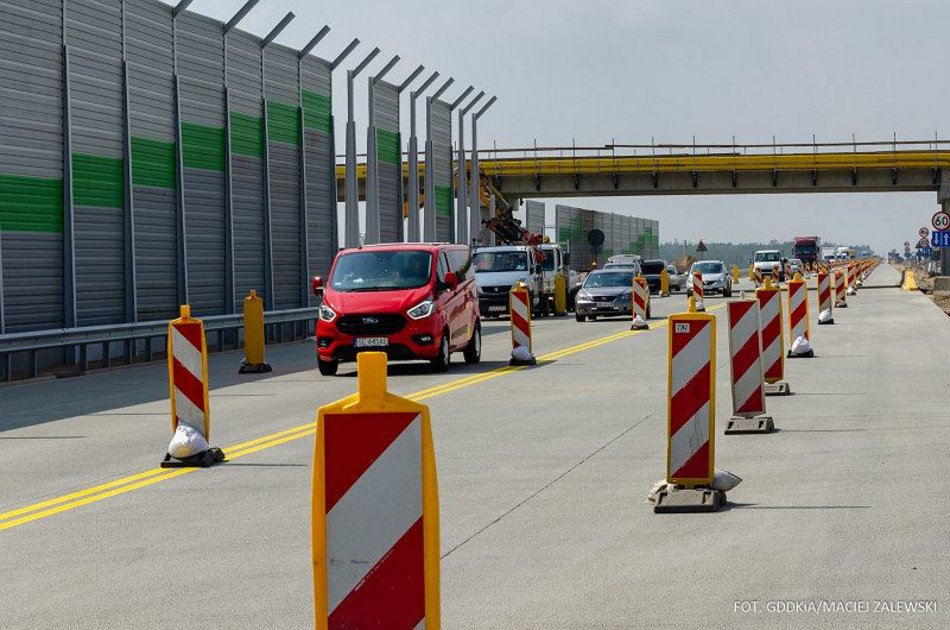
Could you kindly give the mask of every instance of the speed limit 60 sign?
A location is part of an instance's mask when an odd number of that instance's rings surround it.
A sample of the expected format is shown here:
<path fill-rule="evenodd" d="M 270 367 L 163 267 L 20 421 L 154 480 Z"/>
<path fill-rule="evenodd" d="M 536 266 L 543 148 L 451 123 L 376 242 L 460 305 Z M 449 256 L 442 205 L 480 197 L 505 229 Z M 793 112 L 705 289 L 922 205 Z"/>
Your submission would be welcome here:
<path fill-rule="evenodd" d="M 939 211 L 932 216 L 932 225 L 934 230 L 941 231 L 950 229 L 950 215 L 942 211 Z"/>

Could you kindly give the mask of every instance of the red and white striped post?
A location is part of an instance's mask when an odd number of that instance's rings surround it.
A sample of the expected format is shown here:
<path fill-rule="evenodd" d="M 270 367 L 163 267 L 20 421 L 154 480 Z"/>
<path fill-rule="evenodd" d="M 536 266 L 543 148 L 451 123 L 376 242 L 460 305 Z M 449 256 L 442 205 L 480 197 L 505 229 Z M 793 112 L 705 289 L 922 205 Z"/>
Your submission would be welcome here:
<path fill-rule="evenodd" d="M 168 326 L 167 349 L 172 428 L 174 434 L 181 424 L 199 432 L 206 442 L 210 439 L 210 415 L 206 337 L 202 320 L 190 317 L 190 305 L 181 305 L 179 318 L 171 321 Z M 206 467 L 224 460 L 223 451 L 213 446 L 208 449 L 179 458 L 167 453 L 160 467 Z"/>
<path fill-rule="evenodd" d="M 787 283 L 788 291 L 789 324 L 790 336 L 790 348 L 787 354 L 788 358 L 809 358 L 814 356 L 813 349 L 809 346 L 807 351 L 794 352 L 793 348 L 797 340 L 803 338 L 810 343 L 810 323 L 808 317 L 808 301 L 807 297 L 808 291 L 806 283 L 797 273 L 794 278 Z"/>
<path fill-rule="evenodd" d="M 315 627 L 322 630 L 350 628 L 440 628 L 439 565 L 439 523 L 437 477 L 428 407 L 388 393 L 386 383 L 386 355 L 377 351 L 358 354 L 358 392 L 318 410 L 312 474 L 311 531 L 315 616 Z"/>
<path fill-rule="evenodd" d="M 777 286 L 772 286 L 768 278 L 764 287 L 756 290 L 756 297 L 759 303 L 760 311 L 760 329 L 762 348 L 762 359 L 764 368 L 765 390 L 765 395 L 786 395 L 790 393 L 790 388 L 787 382 L 781 382 L 784 377 L 784 341 L 781 292 Z"/>
<path fill-rule="evenodd" d="M 773 418 L 764 415 L 766 411 L 765 403 L 759 304 L 758 300 L 734 300 L 727 303 L 729 330 L 731 386 L 734 416 L 728 424 L 724 434 L 757 433 L 771 433 L 774 429 Z"/>
<path fill-rule="evenodd" d="M 781 276 L 780 263 L 773 266 L 771 270 L 772 280 L 779 285 Z"/>
<path fill-rule="evenodd" d="M 836 308 L 847 308 L 846 295 L 846 278 L 844 272 L 839 268 L 834 269 L 834 284 L 835 304 Z"/>
<path fill-rule="evenodd" d="M 512 346 L 512 354 L 509 365 L 536 365 L 536 359 L 532 352 L 531 309 L 531 298 L 527 287 L 520 283 L 510 289 L 509 298 Z"/>
<path fill-rule="evenodd" d="M 828 272 L 820 271 L 817 276 L 818 311 L 819 315 L 818 320 L 818 325 L 830 324 L 834 324 L 833 313 L 833 305 L 831 281 Z M 822 315 L 826 310 L 829 314 L 827 319 L 822 320 Z"/>
<path fill-rule="evenodd" d="M 763 275 L 762 270 L 759 266 L 753 269 L 754 279 L 754 283 L 757 288 L 763 285 Z"/>
<path fill-rule="evenodd" d="M 693 298 L 694 296 L 696 310 L 701 312 L 705 310 L 703 302 L 704 296 L 703 281 L 701 272 L 695 270 L 691 275 L 691 291 Z"/>
<path fill-rule="evenodd" d="M 632 296 L 633 322 L 631 325 L 631 330 L 644 330 L 650 328 L 647 320 L 649 317 L 649 290 L 647 280 L 641 276 L 633 277 L 632 284 Z"/>
<path fill-rule="evenodd" d="M 671 315 L 668 319 L 668 380 L 667 489 L 657 494 L 654 506 L 654 512 L 705 511 L 716 511 L 724 498 L 723 494 L 708 487 L 714 479 L 715 375 L 716 317 L 695 311 L 695 301 L 690 299 L 690 312 Z"/>
<path fill-rule="evenodd" d="M 847 286 L 850 294 L 854 296 L 857 292 L 858 287 L 857 280 L 857 267 L 853 264 L 849 264 L 847 268 Z"/>

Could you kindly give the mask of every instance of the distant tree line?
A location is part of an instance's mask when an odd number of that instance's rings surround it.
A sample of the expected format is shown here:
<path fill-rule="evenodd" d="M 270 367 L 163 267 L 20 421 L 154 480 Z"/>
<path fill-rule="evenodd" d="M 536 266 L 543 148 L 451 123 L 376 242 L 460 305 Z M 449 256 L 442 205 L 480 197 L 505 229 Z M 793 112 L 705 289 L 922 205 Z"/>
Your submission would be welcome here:
<path fill-rule="evenodd" d="M 789 241 L 780 242 L 774 239 L 766 243 L 762 242 L 756 242 L 740 243 L 703 241 L 708 251 L 701 254 L 696 252 L 698 241 L 682 241 L 677 240 L 660 244 L 660 257 L 669 261 L 688 255 L 696 259 L 721 260 L 728 265 L 747 266 L 755 251 L 765 249 L 776 249 L 782 251 L 785 256 L 791 257 L 793 243 Z M 833 242 L 822 241 L 821 247 L 836 247 L 844 245 Z M 858 250 L 870 250 L 869 245 L 849 245 Z"/>

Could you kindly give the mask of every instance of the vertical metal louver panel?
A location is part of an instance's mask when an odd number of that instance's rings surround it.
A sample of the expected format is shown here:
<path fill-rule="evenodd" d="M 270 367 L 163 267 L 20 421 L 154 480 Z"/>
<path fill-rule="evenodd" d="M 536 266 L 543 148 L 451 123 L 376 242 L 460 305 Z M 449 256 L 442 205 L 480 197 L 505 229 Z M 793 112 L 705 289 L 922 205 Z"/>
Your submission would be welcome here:
<path fill-rule="evenodd" d="M 225 163 L 224 120 L 225 113 L 223 85 L 223 30 L 219 22 L 191 12 L 184 12 L 177 17 L 178 66 L 180 94 L 182 160 L 184 165 L 184 190 L 188 291 L 192 312 L 198 315 L 222 314 L 227 311 L 226 254 Z"/>
<path fill-rule="evenodd" d="M 302 288 L 305 282 L 301 257 L 302 227 L 300 221 L 301 215 L 300 146 L 302 133 L 300 121 L 297 51 L 278 45 L 270 45 L 265 49 L 264 62 L 267 136 L 268 140 L 267 153 L 269 178 L 274 296 L 274 309 L 298 308 L 302 306 Z"/>
<path fill-rule="evenodd" d="M 300 183 L 298 157 L 298 149 L 272 142 L 269 148 L 271 192 L 271 229 L 274 269 L 275 309 L 297 308 L 301 306 L 301 288 L 303 281 L 300 256 L 300 241 L 301 231 L 299 207 L 299 191 Z"/>
<path fill-rule="evenodd" d="M 124 209 L 125 205 L 124 148 L 121 0 L 71 0 L 67 9 L 66 43 L 69 48 L 70 66 L 68 70 L 71 118 L 73 225 L 77 324 L 81 326 L 117 323 L 125 321 L 125 254 Z"/>
<path fill-rule="evenodd" d="M 263 97 L 261 87 L 260 39 L 243 31 L 234 31 L 227 36 L 228 56 L 227 76 L 230 100 L 231 162 L 231 196 L 235 289 L 235 312 L 240 312 L 244 298 L 252 288 L 262 299 L 266 297 L 265 256 L 264 162 Z"/>
<path fill-rule="evenodd" d="M 302 97 L 304 113 L 304 127 L 305 177 L 306 181 L 307 253 L 308 257 L 305 278 L 317 275 L 326 277 L 337 249 L 336 215 L 337 211 L 337 192 L 333 132 L 331 67 L 329 62 L 309 55 L 301 63 Z M 316 298 L 310 297 L 311 304 L 315 303 Z"/>
<path fill-rule="evenodd" d="M 379 242 L 401 242 L 403 235 L 403 195 L 401 138 L 399 129 L 400 103 L 398 87 L 384 80 L 373 84 L 370 119 L 370 132 L 374 136 L 368 146 L 367 193 L 367 212 L 375 212 L 379 223 Z M 375 196 L 368 193 L 371 189 L 376 190 Z"/>
<path fill-rule="evenodd" d="M 0 3 L 0 86 L 4 87 L 0 105 L 0 265 L 3 312 L 0 316 L 4 333 L 63 327 L 63 232 L 62 75 L 61 0 L 13 0 Z"/>
<path fill-rule="evenodd" d="M 171 7 L 150 0 L 125 0 L 126 54 L 128 65 L 131 147 L 137 313 L 139 320 L 145 321 L 175 317 L 178 311 L 177 276 L 177 220 L 174 79 L 174 63 Z"/>
<path fill-rule="evenodd" d="M 659 222 L 654 220 L 651 223 L 653 234 L 652 246 L 651 255 L 654 257 L 659 257 L 660 253 L 659 244 Z"/>
<path fill-rule="evenodd" d="M 433 164 L 426 169 L 427 178 L 431 176 L 432 181 L 426 185 L 425 211 L 425 219 L 428 223 L 433 216 L 435 220 L 435 236 L 437 241 L 450 241 L 452 236 L 452 216 L 454 191 L 452 143 L 451 105 L 441 100 L 427 99 L 427 144 L 431 142 L 432 158 Z"/>
<path fill-rule="evenodd" d="M 643 242 L 645 233 L 643 225 L 643 220 L 639 218 L 635 218 L 634 235 L 635 253 L 641 256 L 645 256 L 646 252 Z"/>
<path fill-rule="evenodd" d="M 542 202 L 531 200 L 526 200 L 525 205 L 526 220 L 525 223 L 525 228 L 534 233 L 544 235 L 546 204 Z"/>
<path fill-rule="evenodd" d="M 186 223 L 188 266 L 189 300 L 192 311 L 196 316 L 224 313 L 226 293 L 224 280 L 226 255 L 224 235 L 226 229 L 223 208 L 224 173 L 210 170 L 186 169 L 184 175 L 184 185 L 186 193 Z"/>

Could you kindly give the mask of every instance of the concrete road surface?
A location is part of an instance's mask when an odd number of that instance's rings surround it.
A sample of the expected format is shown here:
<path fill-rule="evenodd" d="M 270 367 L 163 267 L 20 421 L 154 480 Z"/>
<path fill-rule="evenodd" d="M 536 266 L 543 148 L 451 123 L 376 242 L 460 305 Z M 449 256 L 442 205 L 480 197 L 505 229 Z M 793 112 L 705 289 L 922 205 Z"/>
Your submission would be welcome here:
<path fill-rule="evenodd" d="M 535 348 L 543 363 L 532 369 L 504 371 L 510 348 L 506 322 L 485 323 L 484 363 L 433 376 L 422 363 L 390 366 L 390 388 L 431 405 L 440 486 L 442 611 L 444 628 L 723 627 L 950 627 L 950 512 L 945 481 L 950 475 L 950 395 L 943 349 L 950 347 L 950 321 L 923 295 L 898 291 L 896 271 L 882 266 L 831 326 L 813 327 L 816 357 L 786 362 L 793 396 L 767 399 L 779 432 L 760 436 L 722 436 L 731 411 L 722 298 L 707 297 L 707 307 L 719 317 L 716 465 L 745 479 L 716 514 L 655 515 L 644 499 L 665 468 L 667 330 L 659 318 L 650 331 L 629 335 L 629 319 L 578 323 L 570 319 L 536 321 Z M 70 379 L 3 387 L 0 423 L 0 628 L 107 628 L 158 627 L 307 628 L 313 624 L 309 537 L 312 424 L 317 407 L 354 391 L 352 370 L 332 379 L 318 376 L 308 343 L 270 347 L 271 376 L 237 376 L 238 353 L 212 355 L 212 443 L 231 448 L 229 464 L 167 476 L 154 471 L 170 436 L 165 369 L 161 364 L 121 369 Z M 655 318 L 684 308 L 683 294 L 653 302 Z"/>

